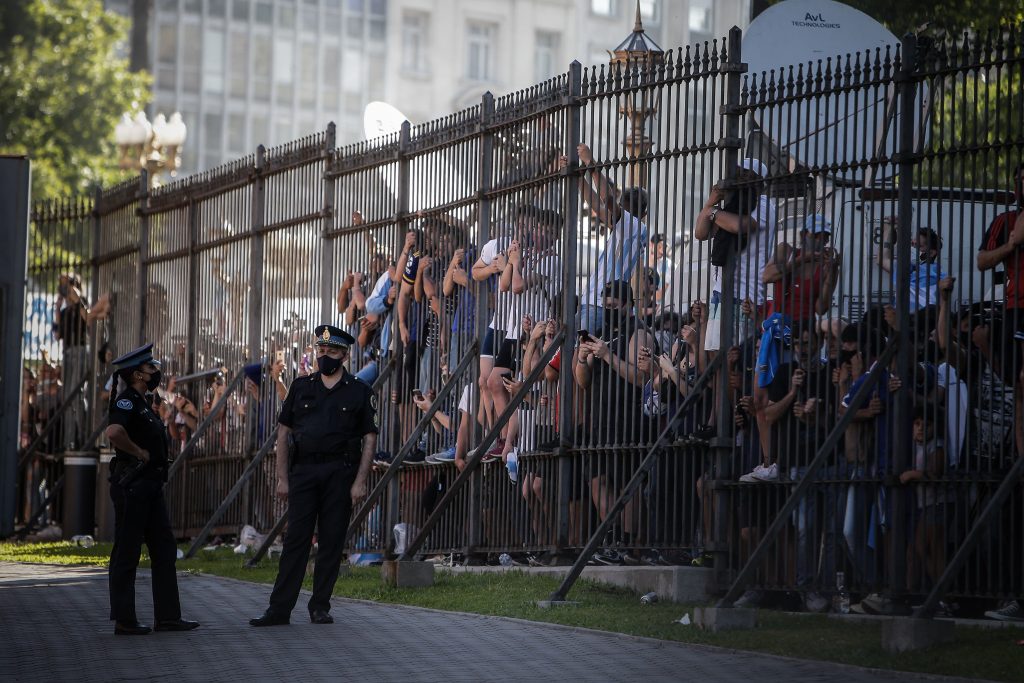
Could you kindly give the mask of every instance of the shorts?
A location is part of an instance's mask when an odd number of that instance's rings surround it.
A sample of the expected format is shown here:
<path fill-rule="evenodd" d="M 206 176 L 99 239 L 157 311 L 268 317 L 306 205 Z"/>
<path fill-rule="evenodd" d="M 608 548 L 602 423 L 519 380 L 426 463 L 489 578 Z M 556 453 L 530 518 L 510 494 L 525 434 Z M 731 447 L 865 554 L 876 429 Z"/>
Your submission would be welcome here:
<path fill-rule="evenodd" d="M 402 404 L 411 401 L 410 393 L 419 383 L 419 370 L 421 349 L 414 342 L 405 348 L 397 369 L 397 380 L 395 384 L 397 395 L 397 403 Z"/>
<path fill-rule="evenodd" d="M 493 327 L 488 327 L 481 347 L 480 354 L 481 358 L 493 358 L 498 355 L 501 341 L 505 339 L 506 331 L 495 330 Z"/>
<path fill-rule="evenodd" d="M 495 359 L 495 367 L 506 368 L 512 370 L 513 374 L 516 372 L 518 365 L 519 341 L 511 339 L 504 339 L 501 344 L 497 355 Z"/>

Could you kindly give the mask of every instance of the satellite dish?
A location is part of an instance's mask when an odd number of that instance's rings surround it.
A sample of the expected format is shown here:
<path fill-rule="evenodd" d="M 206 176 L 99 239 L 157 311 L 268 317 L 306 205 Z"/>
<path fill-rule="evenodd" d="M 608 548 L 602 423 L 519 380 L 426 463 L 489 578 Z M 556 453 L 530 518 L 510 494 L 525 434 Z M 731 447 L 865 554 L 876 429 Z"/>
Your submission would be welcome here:
<path fill-rule="evenodd" d="M 787 82 L 792 65 L 794 79 L 801 64 L 806 79 L 809 63 L 812 76 L 820 66 L 823 73 L 827 59 L 832 58 L 832 71 L 845 68 L 847 55 L 851 57 L 851 67 L 858 53 L 861 66 L 874 63 L 876 50 L 881 50 L 883 58 L 886 48 L 894 58 L 899 39 L 873 18 L 855 8 L 830 0 L 787 0 L 769 8 L 752 21 L 743 38 L 741 59 L 748 64 L 748 85 L 753 85 L 755 78 L 758 86 L 774 72 L 775 80 Z M 886 117 L 893 113 L 887 105 L 894 93 L 885 89 L 860 88 L 856 94 L 818 97 L 787 105 L 766 107 L 754 112 L 755 122 L 791 161 L 807 166 L 846 161 L 858 161 L 878 149 L 894 154 L 894 136 L 888 133 Z M 847 180 L 862 180 L 864 170 L 855 169 L 838 173 Z"/>
<path fill-rule="evenodd" d="M 402 124 L 408 119 L 397 108 L 385 102 L 379 101 L 374 101 L 367 104 L 364 110 L 363 122 L 365 138 L 369 140 L 379 137 L 400 132 Z"/>

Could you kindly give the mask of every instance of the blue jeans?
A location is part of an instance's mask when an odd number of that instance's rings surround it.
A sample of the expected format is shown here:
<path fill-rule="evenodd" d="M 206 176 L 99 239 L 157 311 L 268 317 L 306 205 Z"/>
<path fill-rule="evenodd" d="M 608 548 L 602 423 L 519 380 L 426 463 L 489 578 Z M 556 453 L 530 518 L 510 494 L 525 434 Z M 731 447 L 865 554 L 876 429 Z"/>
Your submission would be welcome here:
<path fill-rule="evenodd" d="M 843 534 L 846 547 L 858 578 L 867 584 L 873 584 L 875 579 L 875 571 L 874 552 L 869 543 L 872 509 L 875 498 L 875 485 L 862 481 L 869 476 L 865 466 L 849 464 L 849 484 L 846 490 L 846 502 L 843 527 Z"/>
<path fill-rule="evenodd" d="M 830 585 L 830 577 L 834 577 L 836 564 L 835 557 L 838 520 L 843 518 L 843 512 L 846 502 L 838 484 L 820 484 L 812 492 L 804 496 L 792 514 L 792 522 L 796 530 L 796 583 L 798 587 L 805 586 L 813 582 L 817 573 L 816 551 L 819 539 L 817 513 L 819 495 L 823 496 L 824 518 L 821 522 L 822 545 L 821 572 L 824 585 Z M 846 479 L 847 463 L 841 462 L 835 466 L 828 466 L 819 470 L 818 479 Z M 791 481 L 798 481 L 806 475 L 807 467 L 792 467 L 789 474 Z"/>
<path fill-rule="evenodd" d="M 355 377 L 369 386 L 372 386 L 379 374 L 377 361 L 370 360 L 356 373 Z"/>

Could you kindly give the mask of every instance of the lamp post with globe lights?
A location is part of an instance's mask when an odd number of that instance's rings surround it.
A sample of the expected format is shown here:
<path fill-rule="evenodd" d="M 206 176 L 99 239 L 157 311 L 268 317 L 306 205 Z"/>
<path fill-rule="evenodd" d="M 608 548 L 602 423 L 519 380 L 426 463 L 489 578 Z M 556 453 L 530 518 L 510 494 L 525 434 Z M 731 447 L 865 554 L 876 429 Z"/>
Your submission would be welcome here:
<path fill-rule="evenodd" d="M 157 115 L 152 123 L 147 118 L 145 112 L 140 111 L 133 117 L 125 113 L 115 128 L 115 138 L 120 154 L 119 164 L 122 169 L 147 170 L 151 186 L 158 173 L 165 171 L 173 178 L 181 163 L 180 150 L 187 137 L 187 130 L 180 113 L 174 112 L 168 120 L 162 113 Z"/>

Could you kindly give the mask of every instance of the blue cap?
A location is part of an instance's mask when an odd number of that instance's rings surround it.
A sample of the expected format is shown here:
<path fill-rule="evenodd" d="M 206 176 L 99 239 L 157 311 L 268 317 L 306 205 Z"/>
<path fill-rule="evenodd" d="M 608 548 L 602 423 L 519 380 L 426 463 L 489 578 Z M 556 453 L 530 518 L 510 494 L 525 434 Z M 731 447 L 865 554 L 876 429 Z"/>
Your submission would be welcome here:
<path fill-rule="evenodd" d="M 258 386 L 261 386 L 263 362 L 246 364 L 243 368 L 244 373 L 246 377 Z"/>
<path fill-rule="evenodd" d="M 320 325 L 314 329 L 315 337 L 314 344 L 322 346 L 332 346 L 336 347 L 347 348 L 355 344 L 356 340 L 351 335 L 337 327 L 330 325 Z"/>
<path fill-rule="evenodd" d="M 137 367 L 147 363 L 153 364 L 158 367 L 161 365 L 160 361 L 154 359 L 152 353 L 153 344 L 149 343 L 125 354 L 120 357 L 113 360 L 112 365 L 118 370 Z"/>
<path fill-rule="evenodd" d="M 825 233 L 832 234 L 832 228 L 831 223 L 822 215 L 816 214 L 806 216 L 803 231 L 808 231 L 814 234 Z"/>

